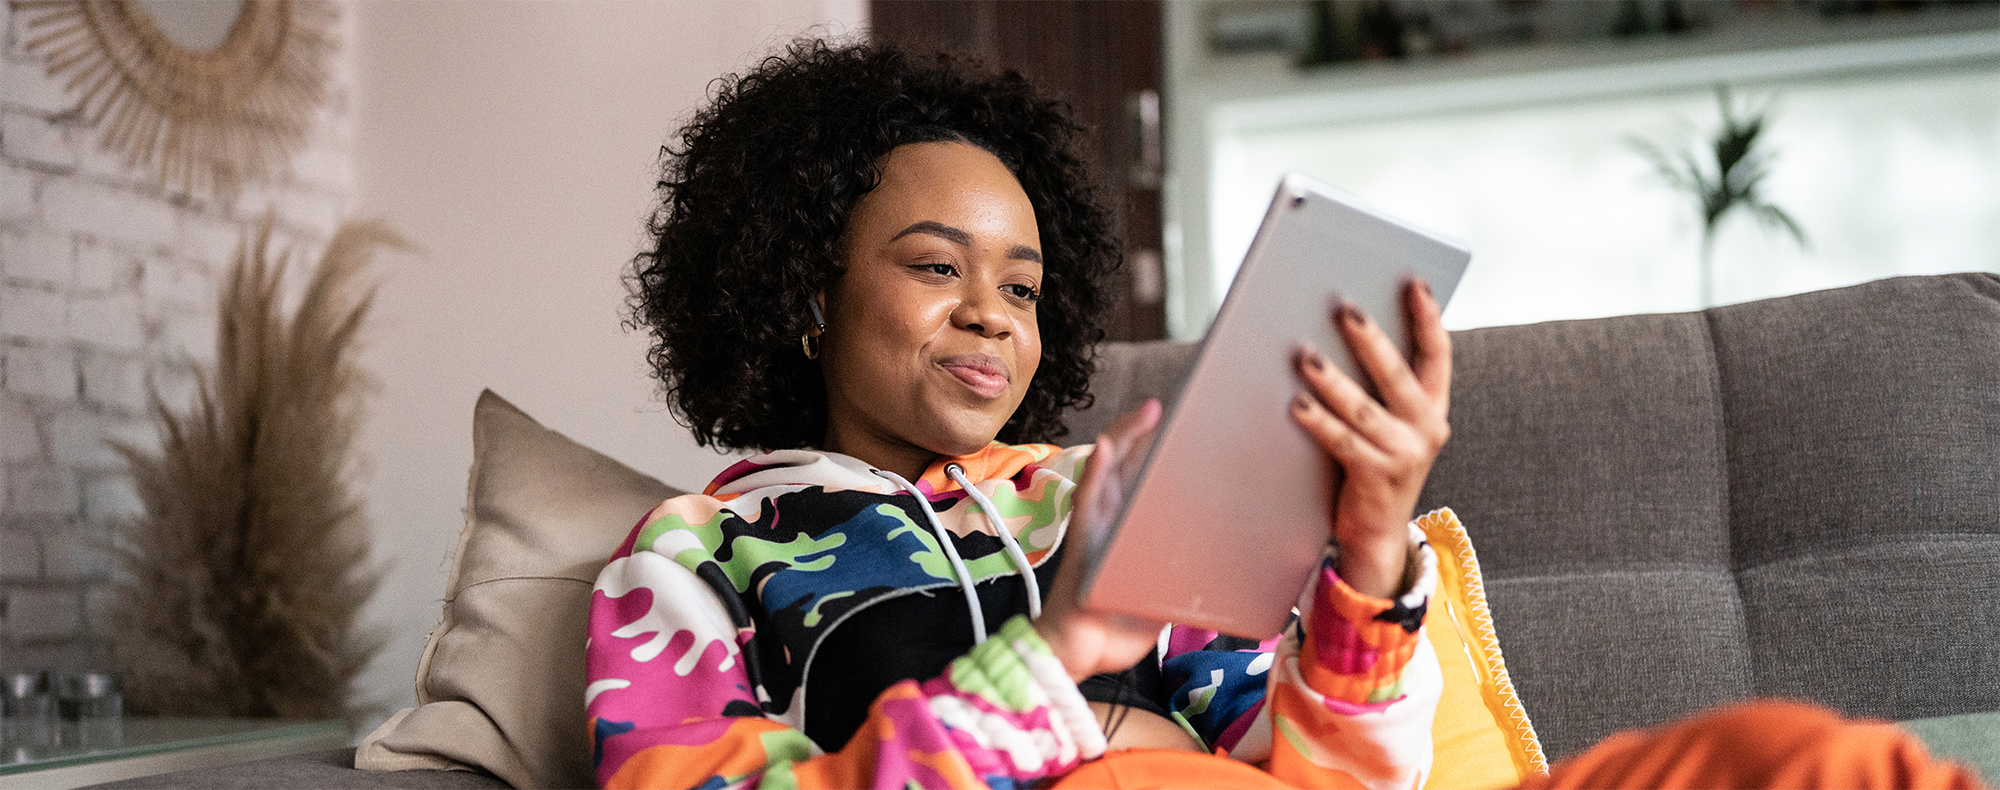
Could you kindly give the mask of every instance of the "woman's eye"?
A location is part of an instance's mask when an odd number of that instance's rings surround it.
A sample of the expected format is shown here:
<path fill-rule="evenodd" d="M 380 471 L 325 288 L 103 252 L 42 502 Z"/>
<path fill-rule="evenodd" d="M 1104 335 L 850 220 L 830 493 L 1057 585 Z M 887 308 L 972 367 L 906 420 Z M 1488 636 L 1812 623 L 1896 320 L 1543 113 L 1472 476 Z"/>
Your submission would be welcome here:
<path fill-rule="evenodd" d="M 949 263 L 924 263 L 911 265 L 911 269 L 930 274 L 946 277 L 951 277 L 957 274 L 955 266 Z"/>
<path fill-rule="evenodd" d="M 1031 302 L 1039 301 L 1043 295 L 1040 290 L 1031 286 L 1023 284 L 1010 284 L 1003 287 L 1014 297 Z"/>

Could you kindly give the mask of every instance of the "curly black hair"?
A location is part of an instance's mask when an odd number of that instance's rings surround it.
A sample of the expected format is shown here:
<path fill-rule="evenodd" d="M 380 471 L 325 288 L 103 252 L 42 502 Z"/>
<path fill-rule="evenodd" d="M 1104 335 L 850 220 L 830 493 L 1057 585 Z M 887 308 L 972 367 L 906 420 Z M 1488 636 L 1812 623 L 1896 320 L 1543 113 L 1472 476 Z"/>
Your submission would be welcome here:
<path fill-rule="evenodd" d="M 828 404 L 820 368 L 801 353 L 800 336 L 810 319 L 808 302 L 844 273 L 839 244 L 851 210 L 881 180 L 875 162 L 898 145 L 961 140 L 993 152 L 1017 178 L 1035 209 L 1046 264 L 1037 316 L 1043 344 L 1039 368 L 1021 404 L 997 437 L 1006 442 L 1051 441 L 1065 434 L 1064 409 L 1087 406 L 1108 276 L 1122 263 L 1118 246 L 1077 151 L 1082 132 L 1065 102 L 1042 93 L 1015 71 L 994 73 L 946 55 L 919 56 L 888 47 L 800 39 L 746 73 L 717 80 L 710 105 L 698 111 L 661 154 L 660 200 L 648 224 L 653 248 L 636 255 L 631 276 L 631 324 L 649 329 L 654 341 L 647 356 L 674 413 L 704 446 L 764 450 L 816 447 L 825 437 Z"/>

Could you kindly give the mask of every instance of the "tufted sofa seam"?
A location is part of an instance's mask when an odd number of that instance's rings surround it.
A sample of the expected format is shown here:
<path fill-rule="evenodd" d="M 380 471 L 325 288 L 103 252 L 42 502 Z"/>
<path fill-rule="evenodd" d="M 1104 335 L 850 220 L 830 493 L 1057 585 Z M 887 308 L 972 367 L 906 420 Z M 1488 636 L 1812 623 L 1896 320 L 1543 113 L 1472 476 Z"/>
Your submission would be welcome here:
<path fill-rule="evenodd" d="M 1698 312 L 1707 342 L 1702 346 L 1711 372 L 1709 383 L 1717 410 L 1715 446 L 1718 456 L 1716 466 L 1719 470 L 1722 527 L 1731 595 L 1735 608 L 1737 635 L 1748 665 L 1743 667 L 1746 694 L 1758 694 L 1760 652 L 1752 640 L 1750 616 L 1745 599 L 1736 531 L 1737 508 L 1735 500 L 1733 454 L 1730 442 L 1731 415 L 1730 400 L 1720 350 L 1725 342 L 1716 326 L 1714 306 Z"/>
<path fill-rule="evenodd" d="M 1815 548 L 1811 551 L 1764 562 L 1745 565 L 1732 570 L 1732 575 L 1740 575 L 1794 564 L 1837 559 L 1869 550 L 1904 547 L 1916 548 L 1935 543 L 1954 541 L 1988 542 L 2000 544 L 2000 535 L 1971 532 L 1941 532 L 1899 536 L 1868 541 L 1857 541 Z"/>
<path fill-rule="evenodd" d="M 1671 564 L 1660 564 L 1627 566 L 1614 569 L 1604 569 L 1565 571 L 1553 571 L 1542 569 L 1530 569 L 1525 573 L 1516 568 L 1505 575 L 1485 574 L 1488 583 L 1503 584 L 1571 579 L 1670 574 L 1703 574 L 1717 576 L 1725 575 L 1734 576 L 1734 571 L 1725 569 L 1719 570 L 1712 566 L 1689 563 Z"/>

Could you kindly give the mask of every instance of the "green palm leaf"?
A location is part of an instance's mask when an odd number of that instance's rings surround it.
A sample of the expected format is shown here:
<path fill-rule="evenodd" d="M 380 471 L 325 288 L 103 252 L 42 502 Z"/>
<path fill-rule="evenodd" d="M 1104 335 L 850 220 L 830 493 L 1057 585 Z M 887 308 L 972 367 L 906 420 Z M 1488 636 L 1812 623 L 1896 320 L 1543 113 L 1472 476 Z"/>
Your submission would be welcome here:
<path fill-rule="evenodd" d="M 1677 154 L 1664 145 L 1636 137 L 1627 137 L 1627 144 L 1653 165 L 1656 175 L 1668 186 L 1691 198 L 1702 218 L 1701 273 L 1703 307 L 1713 303 L 1713 243 L 1719 224 L 1730 214 L 1740 209 L 1753 215 L 1763 227 L 1784 229 L 1804 249 L 1810 249 L 1804 230 L 1787 212 L 1767 201 L 1760 189 L 1769 174 L 1770 152 L 1759 146 L 1760 138 L 1767 127 L 1774 99 L 1740 113 L 1726 84 L 1715 88 L 1723 125 L 1698 153 L 1688 147 L 1679 147 Z"/>

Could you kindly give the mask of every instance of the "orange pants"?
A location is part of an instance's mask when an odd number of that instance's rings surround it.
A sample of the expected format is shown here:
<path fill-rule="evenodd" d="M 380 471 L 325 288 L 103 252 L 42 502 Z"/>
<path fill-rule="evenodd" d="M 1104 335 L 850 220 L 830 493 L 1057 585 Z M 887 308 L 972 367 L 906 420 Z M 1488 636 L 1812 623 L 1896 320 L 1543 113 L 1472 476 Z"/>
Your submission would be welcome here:
<path fill-rule="evenodd" d="M 1658 729 L 1619 734 L 1554 767 L 1550 776 L 1530 777 L 1523 788 L 1976 788 L 1982 785 L 1969 769 L 1932 758 L 1915 738 L 1891 724 L 1850 721 L 1822 708 L 1787 702 L 1754 702 L 1730 707 Z M 1055 790 L 1097 788 L 1285 788 L 1274 776 L 1226 758 L 1189 752 L 1134 750 L 1115 752 L 1078 768 L 1054 784 Z"/>
<path fill-rule="evenodd" d="M 1554 767 L 1548 777 L 1532 777 L 1524 788 L 1968 788 L 1982 787 L 1972 770 L 1931 757 L 1918 739 L 1889 723 L 1847 720 L 1823 708 L 1793 702 L 1759 702 L 1734 706 L 1657 729 L 1617 734 Z"/>

